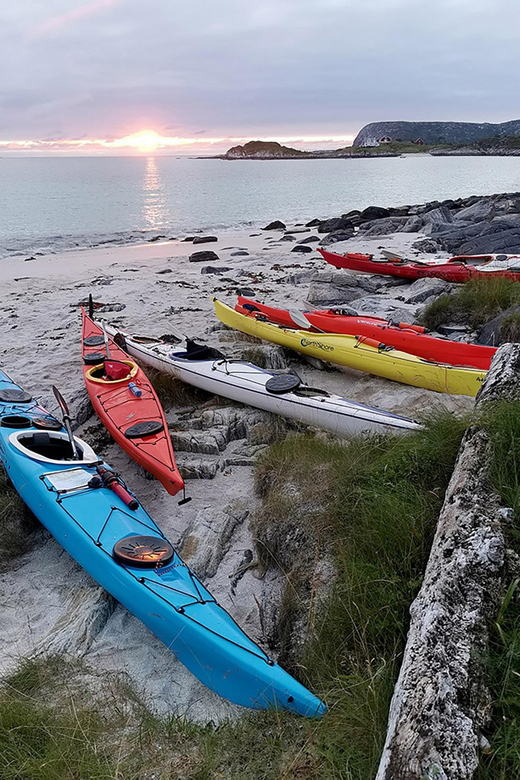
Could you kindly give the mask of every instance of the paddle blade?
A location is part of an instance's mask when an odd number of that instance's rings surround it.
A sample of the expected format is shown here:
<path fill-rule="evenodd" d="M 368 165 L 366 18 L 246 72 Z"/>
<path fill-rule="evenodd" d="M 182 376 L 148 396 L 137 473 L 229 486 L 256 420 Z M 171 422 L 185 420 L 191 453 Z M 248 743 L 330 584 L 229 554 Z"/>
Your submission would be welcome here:
<path fill-rule="evenodd" d="M 92 294 L 89 294 L 88 299 L 88 316 L 92 319 L 93 319 L 94 313 L 94 304 Z"/>
<path fill-rule="evenodd" d="M 400 253 L 390 250 L 381 250 L 381 255 L 386 258 L 390 260 L 395 259 L 404 262 L 408 262 L 408 259 Z"/>
<path fill-rule="evenodd" d="M 66 402 L 62 395 L 56 386 L 52 386 L 53 393 L 64 415 L 65 416 L 69 417 L 69 410 Z"/>
<path fill-rule="evenodd" d="M 325 332 L 315 326 L 311 323 L 303 312 L 296 310 L 288 310 L 289 315 L 295 324 L 304 329 L 313 329 L 319 332 Z"/>

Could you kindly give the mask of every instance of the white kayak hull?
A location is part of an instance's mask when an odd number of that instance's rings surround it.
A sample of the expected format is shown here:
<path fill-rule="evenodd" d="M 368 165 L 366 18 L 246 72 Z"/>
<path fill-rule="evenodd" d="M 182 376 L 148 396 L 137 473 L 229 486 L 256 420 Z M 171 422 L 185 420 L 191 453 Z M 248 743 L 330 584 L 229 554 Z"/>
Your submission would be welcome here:
<path fill-rule="evenodd" d="M 275 394 L 266 389 L 266 384 L 275 374 L 245 361 L 222 359 L 206 359 L 200 360 L 184 357 L 186 353 L 166 342 L 136 335 L 107 326 L 107 332 L 113 335 L 119 332 L 124 337 L 126 352 L 143 363 L 208 392 L 316 427 L 326 429 L 341 437 L 347 437 L 362 433 L 401 432 L 419 430 L 422 426 L 412 419 L 358 403 L 332 394 L 302 386 L 295 391 Z"/>

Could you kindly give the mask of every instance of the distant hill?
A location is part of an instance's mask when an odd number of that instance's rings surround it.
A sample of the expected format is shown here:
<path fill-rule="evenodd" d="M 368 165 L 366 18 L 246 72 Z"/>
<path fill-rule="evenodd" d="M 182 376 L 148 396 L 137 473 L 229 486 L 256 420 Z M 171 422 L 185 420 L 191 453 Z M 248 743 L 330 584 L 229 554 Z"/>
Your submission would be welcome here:
<path fill-rule="evenodd" d="M 520 136 L 520 120 L 513 120 L 501 124 L 457 122 L 407 122 L 403 121 L 375 122 L 364 126 L 353 141 L 353 147 L 363 147 L 378 146 L 382 138 L 393 141 L 412 142 L 419 140 L 428 145 L 444 144 L 455 145 L 471 144 L 486 139 L 494 138 L 499 141 L 502 137 L 513 137 Z"/>
<path fill-rule="evenodd" d="M 243 145 L 238 145 L 229 149 L 222 157 L 226 159 L 271 159 L 297 157 L 307 157 L 311 155 L 311 152 L 303 151 L 284 146 L 277 142 L 251 141 Z"/>

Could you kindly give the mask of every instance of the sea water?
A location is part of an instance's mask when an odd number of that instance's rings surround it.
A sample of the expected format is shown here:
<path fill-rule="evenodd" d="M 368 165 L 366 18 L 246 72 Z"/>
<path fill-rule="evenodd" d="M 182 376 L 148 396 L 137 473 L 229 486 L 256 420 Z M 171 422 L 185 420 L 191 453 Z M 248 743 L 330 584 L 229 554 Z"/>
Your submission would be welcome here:
<path fill-rule="evenodd" d="M 467 196 L 520 191 L 520 157 L 433 157 L 423 154 L 392 158 L 243 161 L 165 157 L 0 158 L 0 258 L 14 255 L 25 256 L 79 247 L 147 241 L 156 237 L 179 238 L 198 232 L 215 233 L 233 229 L 258 229 L 275 218 L 290 223 L 330 217 L 370 205 L 393 206 Z"/>

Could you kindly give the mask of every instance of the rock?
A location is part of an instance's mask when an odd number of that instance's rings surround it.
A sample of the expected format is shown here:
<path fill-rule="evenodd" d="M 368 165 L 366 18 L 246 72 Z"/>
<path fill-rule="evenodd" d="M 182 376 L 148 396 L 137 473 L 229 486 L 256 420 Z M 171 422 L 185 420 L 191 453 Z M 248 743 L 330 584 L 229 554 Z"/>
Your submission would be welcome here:
<path fill-rule="evenodd" d="M 149 244 L 150 243 L 155 242 L 166 239 L 166 236 L 164 235 L 158 235 L 148 239 Z"/>
<path fill-rule="evenodd" d="M 296 244 L 291 250 L 291 252 L 309 253 L 313 253 L 313 248 L 309 246 L 300 244 Z"/>
<path fill-rule="evenodd" d="M 231 257 L 240 256 L 249 256 L 250 253 L 247 251 L 243 250 L 239 250 L 237 251 L 231 252 L 230 255 Z"/>
<path fill-rule="evenodd" d="M 250 288 L 244 287 L 240 287 L 236 289 L 236 295 L 239 295 L 250 298 L 255 296 L 256 295 L 255 291 Z"/>
<path fill-rule="evenodd" d="M 204 581 L 215 576 L 221 563 L 231 547 L 232 541 L 238 526 L 244 523 L 250 513 L 245 501 L 236 501 L 221 510 L 201 510 L 182 538 L 180 554 L 199 578 Z"/>
<path fill-rule="evenodd" d="M 332 218 L 321 222 L 318 226 L 318 233 L 329 233 L 345 229 L 353 232 L 353 226 L 350 220 L 340 217 L 338 218 Z"/>
<path fill-rule="evenodd" d="M 416 305 L 401 303 L 394 297 L 381 294 L 355 298 L 351 298 L 348 302 L 358 312 L 385 319 L 413 324 L 417 324 L 416 309 Z"/>
<path fill-rule="evenodd" d="M 486 686 L 485 660 L 488 654 L 489 626 L 495 623 L 506 585 L 506 551 L 501 500 L 493 489 L 490 471 L 490 443 L 486 432 L 477 423 L 466 431 L 445 497 L 420 591 L 410 609 L 411 620 L 400 673 L 392 699 L 386 740 L 376 780 L 437 778 L 467 780 L 474 777 L 479 763 L 481 744 L 480 735 L 489 718 L 491 698 Z M 520 345 L 507 344 L 498 349 L 477 399 L 477 407 L 499 400 L 520 400 Z"/>
<path fill-rule="evenodd" d="M 431 233 L 442 229 L 453 222 L 453 218 L 450 211 L 444 206 L 439 207 L 418 215 L 410 216 L 402 229 L 403 232 L 420 232 Z"/>
<path fill-rule="evenodd" d="M 354 229 L 353 228 L 349 229 L 345 229 L 329 234 L 323 238 L 320 242 L 320 246 L 328 246 L 332 244 L 344 241 L 351 239 L 354 235 Z"/>
<path fill-rule="evenodd" d="M 185 238 L 181 240 L 183 240 L 183 242 L 193 242 L 195 237 L 194 236 L 190 236 Z"/>
<path fill-rule="evenodd" d="M 261 229 L 265 231 L 270 230 L 284 230 L 286 229 L 286 225 L 282 222 L 278 220 L 275 220 L 264 227 Z"/>
<path fill-rule="evenodd" d="M 205 266 L 201 268 L 201 275 L 215 274 L 219 274 L 231 270 L 230 266 L 228 267 Z"/>
<path fill-rule="evenodd" d="M 313 227 L 318 227 L 320 224 L 322 220 L 316 218 L 314 219 L 313 219 L 307 223 L 306 222 L 306 227 L 312 228 Z"/>
<path fill-rule="evenodd" d="M 348 303 L 363 296 L 367 292 L 372 294 L 382 290 L 407 284 L 406 280 L 389 277 L 355 274 L 325 270 L 313 274 L 307 298 L 309 302 L 321 306 L 339 305 Z"/>
<path fill-rule="evenodd" d="M 455 285 L 440 279 L 432 278 L 423 278 L 415 281 L 408 287 L 403 289 L 403 291 L 399 290 L 398 299 L 406 303 L 423 303 L 429 298 L 433 296 L 437 297 L 443 294 L 450 293 Z"/>
<path fill-rule="evenodd" d="M 456 213 L 455 219 L 472 222 L 478 222 L 486 220 L 491 221 L 495 214 L 495 205 L 491 200 L 483 199 L 465 208 L 459 209 Z"/>
<path fill-rule="evenodd" d="M 434 240 L 430 238 L 417 241 L 412 244 L 412 248 L 420 252 L 425 253 L 433 254 L 438 253 L 439 249 L 439 244 Z"/>
<path fill-rule="evenodd" d="M 279 239 L 279 242 L 284 242 L 282 241 L 288 242 L 286 241 L 293 242 L 296 240 L 294 236 L 289 234 L 286 234 Z"/>
<path fill-rule="evenodd" d="M 381 207 L 374 206 L 370 206 L 361 211 L 360 215 L 363 221 L 367 221 L 389 217 L 390 213 L 389 209 Z"/>
<path fill-rule="evenodd" d="M 394 216 L 363 223 L 360 229 L 360 234 L 367 237 L 385 235 L 396 232 L 400 232 L 408 220 L 408 217 L 392 217 Z"/>
<path fill-rule="evenodd" d="M 512 315 L 516 315 L 515 320 L 517 317 L 520 325 L 520 305 L 515 305 L 502 312 L 480 328 L 477 341 L 480 344 L 492 346 L 497 346 L 506 341 L 513 341 L 509 332 L 512 329 L 507 327 L 507 321 Z M 513 340 L 518 341 L 518 337 Z"/>
<path fill-rule="evenodd" d="M 194 253 L 189 256 L 189 262 L 211 262 L 215 260 L 219 260 L 219 256 L 213 251 L 209 250 L 202 250 Z"/>
<path fill-rule="evenodd" d="M 298 244 L 305 244 L 316 243 L 320 241 L 320 238 L 317 236 L 308 236 L 298 242 Z"/>
<path fill-rule="evenodd" d="M 168 268 L 164 269 L 163 269 L 156 272 L 157 275 L 161 275 L 168 274 L 173 272 L 172 269 Z"/>
<path fill-rule="evenodd" d="M 218 241 L 218 237 L 214 236 L 197 236 L 193 238 L 193 244 L 199 244 L 211 242 L 216 242 Z"/>

